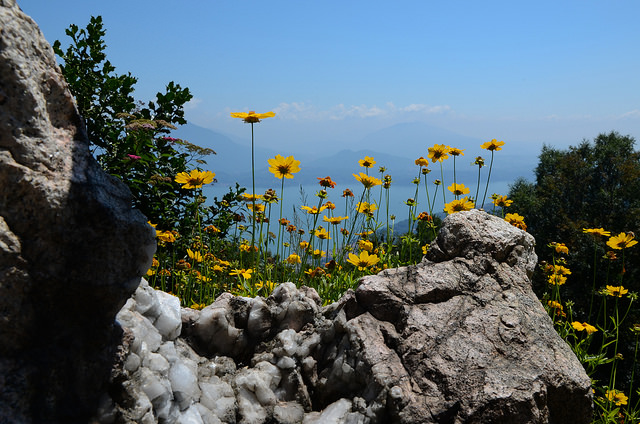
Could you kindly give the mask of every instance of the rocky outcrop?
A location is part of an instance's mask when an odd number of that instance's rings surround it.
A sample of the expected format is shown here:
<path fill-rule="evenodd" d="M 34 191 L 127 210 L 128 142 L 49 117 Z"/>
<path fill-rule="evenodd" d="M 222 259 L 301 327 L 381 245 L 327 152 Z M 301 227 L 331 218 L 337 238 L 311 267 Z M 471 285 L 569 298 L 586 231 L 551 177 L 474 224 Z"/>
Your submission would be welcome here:
<path fill-rule="evenodd" d="M 592 398 L 590 380 L 566 343 L 556 333 L 550 319 L 532 291 L 529 277 L 536 263 L 533 237 L 498 218 L 476 210 L 450 215 L 426 258 L 419 265 L 389 270 L 362 279 L 356 291 L 350 291 L 338 302 L 323 308 L 315 291 L 285 283 L 278 286 L 270 297 L 250 299 L 224 294 L 204 310 L 179 309 L 178 300 L 143 283 L 117 317 L 128 334 L 126 359 L 115 373 L 110 395 L 103 398 L 101 422 L 294 423 L 591 423 Z"/>
<path fill-rule="evenodd" d="M 126 187 L 100 170 L 89 152 L 87 139 L 73 100 L 56 63 L 53 52 L 36 25 L 12 0 L 0 0 L 0 422 L 84 422 L 95 410 L 99 393 L 108 380 L 122 335 L 114 323 L 114 317 L 138 285 L 151 260 L 155 247 L 154 233 L 141 214 L 131 209 L 130 193 Z"/>

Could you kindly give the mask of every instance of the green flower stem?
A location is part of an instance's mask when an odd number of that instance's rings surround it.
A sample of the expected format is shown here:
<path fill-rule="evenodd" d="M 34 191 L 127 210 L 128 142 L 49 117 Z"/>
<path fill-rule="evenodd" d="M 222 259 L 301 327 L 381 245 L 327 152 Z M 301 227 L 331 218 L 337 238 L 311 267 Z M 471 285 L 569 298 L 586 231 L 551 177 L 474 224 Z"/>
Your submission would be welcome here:
<path fill-rule="evenodd" d="M 433 201 L 432 203 L 435 207 L 435 203 L 437 195 L 437 188 L 434 192 Z"/>
<path fill-rule="evenodd" d="M 588 318 L 587 322 L 591 322 L 591 319 L 593 303 L 595 290 L 596 278 L 597 253 L 597 244 L 595 240 L 594 241 L 594 246 L 593 267 L 593 277 L 591 295 L 588 317 Z"/>
<path fill-rule="evenodd" d="M 428 190 L 427 178 L 427 174 L 424 174 L 424 180 L 425 184 L 426 196 L 428 204 L 429 210 L 429 214 L 432 215 L 432 205 Z"/>
<path fill-rule="evenodd" d="M 453 173 L 454 187 L 456 190 L 457 191 L 456 171 L 456 155 L 453 155 Z M 457 193 L 455 196 L 456 201 L 459 197 L 459 196 Z"/>
<path fill-rule="evenodd" d="M 491 175 L 493 160 L 494 162 L 494 150 L 491 150 L 491 155 L 492 153 L 491 159 L 488 176 L 484 194 L 483 199 L 483 200 L 480 206 L 483 207 L 485 201 Z"/>
<path fill-rule="evenodd" d="M 391 233 L 391 229 L 389 223 L 389 189 L 386 189 L 385 195 L 386 215 L 386 221 L 387 237 L 386 242 L 387 240 L 387 247 L 386 252 L 387 260 L 390 256 L 393 245 L 393 244 L 391 240 L 390 241 Z"/>
<path fill-rule="evenodd" d="M 356 210 L 355 214 L 354 219 L 352 222 L 351 228 L 350 228 L 345 247 L 350 245 L 351 238 L 353 234 L 353 232 L 359 216 L 359 211 L 356 203 Z M 359 203 L 362 203 L 364 199 L 365 194 L 367 190 L 368 189 L 364 188 Z M 342 265 L 343 256 L 340 259 L 340 265 Z"/>
<path fill-rule="evenodd" d="M 477 204 L 478 200 L 479 188 L 480 184 L 481 172 L 481 167 L 482 167 L 479 163 L 478 166 L 478 170 L 477 187 L 476 194 L 474 200 L 476 208 L 479 206 Z"/>
<path fill-rule="evenodd" d="M 265 270 L 266 272 L 266 268 L 268 253 L 269 237 L 271 218 L 270 220 L 271 210 L 271 203 L 268 203 L 267 224 L 265 240 L 264 245 L 263 259 L 264 261 Z"/>
<path fill-rule="evenodd" d="M 319 215 L 320 215 L 320 209 L 324 200 L 320 197 L 319 202 L 317 209 L 318 213 L 314 214 L 314 218 L 312 227 L 309 233 L 309 243 L 307 249 L 305 249 L 304 255 L 302 259 L 300 268 L 298 274 L 298 280 L 299 282 L 302 275 L 303 267 L 306 263 L 309 253 L 309 251 L 313 251 L 314 247 L 314 242 L 313 244 L 314 237 L 314 233 Z"/>
<path fill-rule="evenodd" d="M 409 234 L 412 234 L 413 230 L 413 222 L 414 222 L 412 218 L 415 217 L 415 212 L 414 208 L 418 209 L 417 208 L 417 200 L 419 192 L 419 185 L 416 185 L 416 188 L 414 196 L 414 204 L 413 206 L 409 205 Z"/>
<path fill-rule="evenodd" d="M 556 301 L 557 303 L 562 304 L 559 288 L 559 286 L 556 280 L 556 284 L 553 284 L 553 291 L 552 300 Z M 552 258 L 553 262 L 554 270 L 556 266 L 556 260 L 555 253 L 554 253 Z M 556 323 L 555 318 L 556 320 L 556 308 L 554 308 L 553 322 Z"/>
<path fill-rule="evenodd" d="M 255 123 L 251 122 L 251 158 L 252 180 L 252 227 L 251 250 L 251 268 L 253 268 L 255 263 L 255 257 L 256 253 L 253 248 L 255 244 L 256 211 L 255 192 L 255 165 L 254 142 L 254 124 Z"/>
<path fill-rule="evenodd" d="M 377 204 L 381 205 L 382 203 L 383 185 L 384 184 L 380 185 L 380 192 L 379 203 Z M 378 222 L 380 209 L 378 209 L 376 213 L 376 222 Z M 384 180 L 384 176 L 382 174 L 384 173 L 381 173 L 380 178 L 381 176 L 381 180 Z"/>
<path fill-rule="evenodd" d="M 260 228 L 258 240 L 258 244 L 260 247 L 258 250 L 257 255 L 259 259 L 260 257 L 260 250 L 262 250 L 263 237 L 264 233 L 263 234 L 264 220 L 263 218 L 260 223 Z M 256 265 L 256 274 L 259 270 L 260 264 L 260 260 Z M 266 262 L 265 260 L 263 265 L 266 266 Z M 253 251 L 253 246 L 252 249 Z"/>
<path fill-rule="evenodd" d="M 614 353 L 613 358 L 614 358 L 611 371 L 609 383 L 609 389 L 614 390 L 616 382 L 617 368 L 618 360 L 616 357 L 618 353 L 619 331 L 620 323 L 619 318 L 618 297 L 616 297 L 615 302 L 614 311 L 615 309 L 615 320 L 614 324 L 615 334 Z"/>
<path fill-rule="evenodd" d="M 281 181 L 281 193 L 279 213 L 278 226 L 279 230 L 278 231 L 277 243 L 276 254 L 276 260 L 280 260 L 280 256 L 281 238 L 282 224 L 281 226 L 280 221 L 282 218 L 283 213 L 284 193 L 284 176 L 282 176 Z M 284 257 L 284 253 L 283 251 L 283 255 Z"/>
<path fill-rule="evenodd" d="M 634 333 L 636 334 L 635 341 L 634 358 L 632 366 L 632 370 L 630 380 L 629 389 L 628 404 L 632 406 L 632 396 L 634 392 L 633 389 L 634 377 L 638 354 L 638 345 L 640 333 L 636 332 Z M 637 404 L 636 407 L 637 409 Z"/>
<path fill-rule="evenodd" d="M 349 196 L 344 196 L 345 200 L 345 211 L 344 216 L 348 216 L 349 215 L 348 210 Z"/>
<path fill-rule="evenodd" d="M 598 355 L 602 355 L 605 349 L 609 344 L 607 341 L 608 325 L 608 321 L 606 317 L 607 305 L 607 296 L 605 295 L 603 296 L 601 312 L 603 312 L 605 316 L 603 324 L 598 328 L 602 331 L 603 335 L 601 338 L 601 343 Z M 597 320 L 599 321 L 600 314 Z"/>
<path fill-rule="evenodd" d="M 443 204 L 446 205 L 445 188 L 444 176 L 443 169 L 442 161 L 440 161 L 441 175 L 441 179 L 443 198 Z"/>
<path fill-rule="evenodd" d="M 332 251 L 332 259 L 336 260 L 335 259 L 338 249 L 337 245 L 338 243 L 338 235 L 339 233 L 337 228 L 337 224 L 328 223 L 327 225 L 328 225 L 330 229 L 330 233 L 332 233 L 333 244 Z"/>

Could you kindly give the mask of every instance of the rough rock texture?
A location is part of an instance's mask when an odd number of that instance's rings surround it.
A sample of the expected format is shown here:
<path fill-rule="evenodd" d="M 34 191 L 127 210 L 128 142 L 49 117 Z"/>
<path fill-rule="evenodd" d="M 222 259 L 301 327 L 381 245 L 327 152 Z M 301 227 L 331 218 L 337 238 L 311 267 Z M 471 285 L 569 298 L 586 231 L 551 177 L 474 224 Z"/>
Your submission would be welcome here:
<path fill-rule="evenodd" d="M 176 298 L 149 288 L 145 281 L 117 317 L 128 335 L 124 363 L 115 371 L 109 395 L 104 395 L 99 421 L 104 422 L 283 423 L 591 423 L 592 397 L 589 379 L 568 346 L 555 332 L 551 321 L 531 289 L 529 277 L 536 263 L 533 237 L 500 219 L 477 210 L 450 215 L 422 264 L 387 271 L 362 279 L 356 291 L 350 291 L 338 302 L 322 309 L 316 291 L 284 282 L 268 298 L 249 299 L 225 294 L 203 310 L 180 309 Z"/>
<path fill-rule="evenodd" d="M 138 285 L 151 260 L 155 247 L 154 233 L 141 214 L 131 209 L 130 194 L 124 185 L 103 173 L 90 155 L 87 139 L 73 101 L 57 65 L 51 48 L 34 22 L 21 12 L 13 0 L 0 0 L 0 422 L 84 422 L 96 410 L 97 394 L 107 381 L 121 336 L 113 318 Z"/>

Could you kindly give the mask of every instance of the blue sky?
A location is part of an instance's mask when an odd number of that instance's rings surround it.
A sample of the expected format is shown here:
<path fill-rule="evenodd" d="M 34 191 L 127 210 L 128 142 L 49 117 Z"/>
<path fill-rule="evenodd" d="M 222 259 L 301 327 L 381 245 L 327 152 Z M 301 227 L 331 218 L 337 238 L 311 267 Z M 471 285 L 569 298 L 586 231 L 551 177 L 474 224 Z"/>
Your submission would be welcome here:
<path fill-rule="evenodd" d="M 613 130 L 640 138 L 640 56 L 639 1 L 455 1 L 443 2 L 421 1 L 255 1 L 73 0 L 17 0 L 22 9 L 38 23 L 50 43 L 57 39 L 68 44 L 64 31 L 72 22 L 84 28 L 91 15 L 102 15 L 107 29 L 107 55 L 119 73 L 130 72 L 139 79 L 135 95 L 142 100 L 149 100 L 171 80 L 190 88 L 195 97 L 186 110 L 189 122 L 246 138 L 247 128 L 229 117 L 229 111 L 276 111 L 277 117 L 260 124 L 261 140 L 270 147 L 296 152 L 320 144 L 327 148 L 338 146 L 359 150 L 367 147 L 357 144 L 367 133 L 403 122 L 423 122 L 483 140 L 496 138 L 515 145 L 541 146 L 545 142 L 562 148 Z M 425 140 L 425 149 L 439 140 Z"/>

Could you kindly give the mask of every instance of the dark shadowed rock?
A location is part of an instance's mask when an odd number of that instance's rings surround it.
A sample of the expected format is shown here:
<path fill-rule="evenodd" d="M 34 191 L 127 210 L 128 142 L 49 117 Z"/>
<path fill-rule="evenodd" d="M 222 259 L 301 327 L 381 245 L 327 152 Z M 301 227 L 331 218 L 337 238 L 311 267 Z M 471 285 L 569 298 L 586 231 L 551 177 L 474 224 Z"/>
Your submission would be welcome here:
<path fill-rule="evenodd" d="M 591 423 L 592 404 L 590 380 L 566 343 L 556 334 L 551 321 L 531 289 L 529 277 L 536 263 L 533 237 L 498 218 L 476 210 L 450 215 L 426 258 L 419 265 L 389 270 L 362 279 L 357 290 L 347 292 L 339 301 L 322 309 L 315 291 L 284 282 L 267 298 L 250 299 L 224 294 L 201 312 L 183 308 L 180 338 L 161 330 L 162 314 L 176 315 L 174 311 L 149 307 L 150 300 L 168 295 L 150 289 L 144 281 L 118 317 L 124 328 L 135 335 L 123 368 L 116 373 L 109 395 L 104 395 L 102 423 L 114 419 L 130 423 L 156 419 L 174 422 L 302 423 Z"/>
<path fill-rule="evenodd" d="M 115 315 L 138 285 L 151 260 L 155 247 L 154 233 L 141 214 L 131 209 L 130 194 L 124 185 L 100 170 L 89 152 L 87 139 L 73 100 L 56 63 L 53 52 L 34 22 L 21 12 L 13 0 L 0 0 L 0 422 L 73 422 L 85 420 L 95 409 L 98 393 L 107 381 L 121 336 L 114 322 Z"/>

